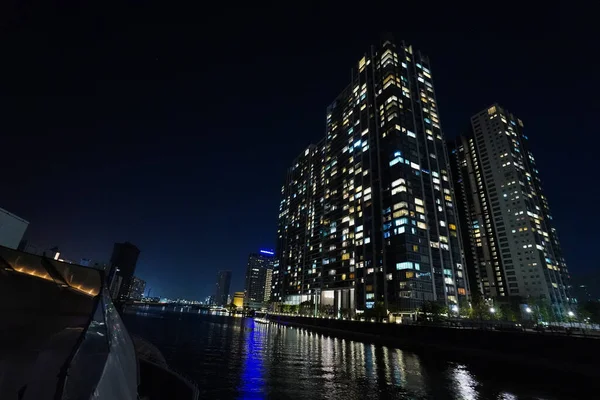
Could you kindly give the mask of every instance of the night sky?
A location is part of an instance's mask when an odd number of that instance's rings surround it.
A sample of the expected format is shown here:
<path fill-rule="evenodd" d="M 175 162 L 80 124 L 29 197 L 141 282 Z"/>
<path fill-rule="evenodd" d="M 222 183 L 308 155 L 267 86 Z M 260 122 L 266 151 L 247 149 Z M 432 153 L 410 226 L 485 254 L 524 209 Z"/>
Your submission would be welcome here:
<path fill-rule="evenodd" d="M 136 274 L 147 281 L 153 295 L 202 299 L 213 291 L 216 273 L 220 268 L 233 270 L 232 291 L 241 290 L 248 252 L 275 245 L 279 192 L 287 166 L 306 146 L 324 136 L 326 107 L 349 82 L 350 69 L 386 30 L 430 56 L 443 127 L 449 139 L 467 128 L 470 116 L 496 101 L 524 120 L 572 275 L 578 277 L 596 271 L 600 218 L 596 209 L 599 196 L 597 157 L 600 144 L 598 34 L 595 24 L 582 21 L 578 11 L 538 9 L 535 15 L 518 17 L 522 10 L 507 10 L 506 15 L 445 10 L 438 11 L 377 9 L 370 13 L 362 8 L 327 6 L 271 9 L 206 6 L 186 9 L 137 1 L 122 5 L 83 6 L 72 3 L 56 8 L 24 2 L 0 11 L 0 177 L 0 206 L 30 221 L 25 237 L 39 245 L 58 245 L 67 259 L 109 260 L 114 241 L 131 241 L 142 250 Z"/>

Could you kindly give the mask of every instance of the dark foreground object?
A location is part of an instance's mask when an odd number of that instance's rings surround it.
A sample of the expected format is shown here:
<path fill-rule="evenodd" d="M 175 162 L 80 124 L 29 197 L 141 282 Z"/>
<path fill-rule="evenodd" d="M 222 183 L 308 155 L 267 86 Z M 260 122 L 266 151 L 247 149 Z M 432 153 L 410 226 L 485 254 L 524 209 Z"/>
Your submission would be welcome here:
<path fill-rule="evenodd" d="M 0 246 L 0 399 L 37 400 L 81 399 L 134 400 L 139 399 L 197 399 L 198 391 L 196 387 L 164 365 L 153 362 L 162 359 L 160 355 L 146 358 L 137 354 L 130 336 L 108 294 L 104 271 L 67 263 L 17 251 Z"/>

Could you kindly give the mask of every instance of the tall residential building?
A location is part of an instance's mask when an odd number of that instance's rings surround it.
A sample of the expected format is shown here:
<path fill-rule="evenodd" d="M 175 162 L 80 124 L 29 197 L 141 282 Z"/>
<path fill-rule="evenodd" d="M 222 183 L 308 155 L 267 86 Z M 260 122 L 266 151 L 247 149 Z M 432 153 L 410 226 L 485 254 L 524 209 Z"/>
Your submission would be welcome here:
<path fill-rule="evenodd" d="M 136 300 L 141 300 L 145 291 L 146 283 L 145 281 L 139 278 L 134 276 L 132 282 L 129 294 L 129 299 Z"/>
<path fill-rule="evenodd" d="M 13 249 L 17 249 L 21 244 L 22 238 L 29 224 L 29 222 L 1 208 L 0 209 L 0 246 L 4 246 Z"/>
<path fill-rule="evenodd" d="M 457 189 L 461 192 L 459 207 L 464 228 L 463 237 L 471 282 L 471 290 L 480 292 L 486 297 L 502 299 L 514 298 L 522 303 L 526 303 L 528 298 L 543 298 L 554 304 L 557 312 L 567 312 L 573 300 L 570 293 L 569 274 L 552 220 L 548 202 L 543 193 L 541 182 L 534 158 L 530 150 L 528 137 L 524 134 L 522 121 L 498 105 L 494 105 L 471 117 L 471 129 L 467 135 L 457 138 L 452 147 L 453 171 Z"/>
<path fill-rule="evenodd" d="M 114 298 L 120 300 L 125 300 L 128 298 L 140 251 L 136 246 L 128 242 L 123 243 L 115 243 L 114 246 L 110 262 L 112 267 L 111 274 L 113 275 L 111 287 L 114 293 L 115 293 Z"/>
<path fill-rule="evenodd" d="M 267 300 L 268 301 L 267 293 L 271 284 L 270 278 L 271 278 L 275 260 L 273 251 L 267 250 L 260 250 L 259 253 L 251 253 L 248 258 L 245 280 L 245 296 L 244 303 L 251 308 L 262 308 Z"/>
<path fill-rule="evenodd" d="M 370 48 L 351 71 L 351 82 L 326 110 L 326 135 L 319 143 L 310 146 L 293 162 L 281 191 L 277 252 L 279 264 L 273 273 L 273 300 L 287 303 L 316 302 L 325 306 L 362 312 L 380 303 L 391 311 L 414 311 L 425 301 L 437 301 L 448 306 L 461 303 L 468 291 L 449 165 L 428 58 L 404 43 L 398 45 L 386 40 L 381 46 Z"/>
<path fill-rule="evenodd" d="M 227 306 L 227 299 L 230 291 L 230 287 L 232 272 L 230 271 L 219 271 L 217 275 L 217 280 L 215 290 L 214 304 L 218 306 Z"/>
<path fill-rule="evenodd" d="M 273 263 L 273 268 L 270 268 L 266 270 L 266 277 L 265 282 L 264 297 L 263 299 L 264 303 L 268 303 L 270 300 L 271 296 L 272 276 L 274 265 Z"/>

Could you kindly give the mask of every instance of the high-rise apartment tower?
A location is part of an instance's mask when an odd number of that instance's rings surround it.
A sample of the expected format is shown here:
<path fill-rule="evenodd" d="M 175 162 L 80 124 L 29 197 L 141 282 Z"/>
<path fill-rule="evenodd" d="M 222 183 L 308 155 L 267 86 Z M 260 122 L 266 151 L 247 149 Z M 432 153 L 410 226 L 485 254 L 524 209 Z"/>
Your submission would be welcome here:
<path fill-rule="evenodd" d="M 350 83 L 326 110 L 326 136 L 318 144 L 309 146 L 292 164 L 281 191 L 277 254 L 279 263 L 273 273 L 272 299 L 284 303 L 315 302 L 338 310 L 347 309 L 362 312 L 381 304 L 391 311 L 412 312 L 426 301 L 436 301 L 450 306 L 459 304 L 467 297 L 468 289 L 449 163 L 428 58 L 409 46 L 386 41 L 380 46 L 369 49 L 352 70 Z"/>
<path fill-rule="evenodd" d="M 570 277 L 553 224 L 548 202 L 544 194 L 534 158 L 530 150 L 529 139 L 524 133 L 522 121 L 496 104 L 471 117 L 471 128 L 467 135 L 457 138 L 451 147 L 453 170 L 459 201 L 466 255 L 472 291 L 478 291 L 487 298 L 509 299 L 514 298 L 524 305 L 530 299 L 545 299 L 554 305 L 557 312 L 564 313 L 569 311 L 573 302 L 569 286 Z"/>

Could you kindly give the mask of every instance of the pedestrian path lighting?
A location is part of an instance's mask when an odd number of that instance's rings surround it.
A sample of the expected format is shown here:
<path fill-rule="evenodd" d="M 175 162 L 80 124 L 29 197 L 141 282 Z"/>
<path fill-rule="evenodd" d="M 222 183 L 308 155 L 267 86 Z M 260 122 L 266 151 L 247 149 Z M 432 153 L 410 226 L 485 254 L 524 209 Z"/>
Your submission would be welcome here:
<path fill-rule="evenodd" d="M 573 326 L 573 322 L 575 315 L 576 314 L 572 311 L 570 309 L 567 313 L 567 314 L 569 318 L 570 325 Z"/>

